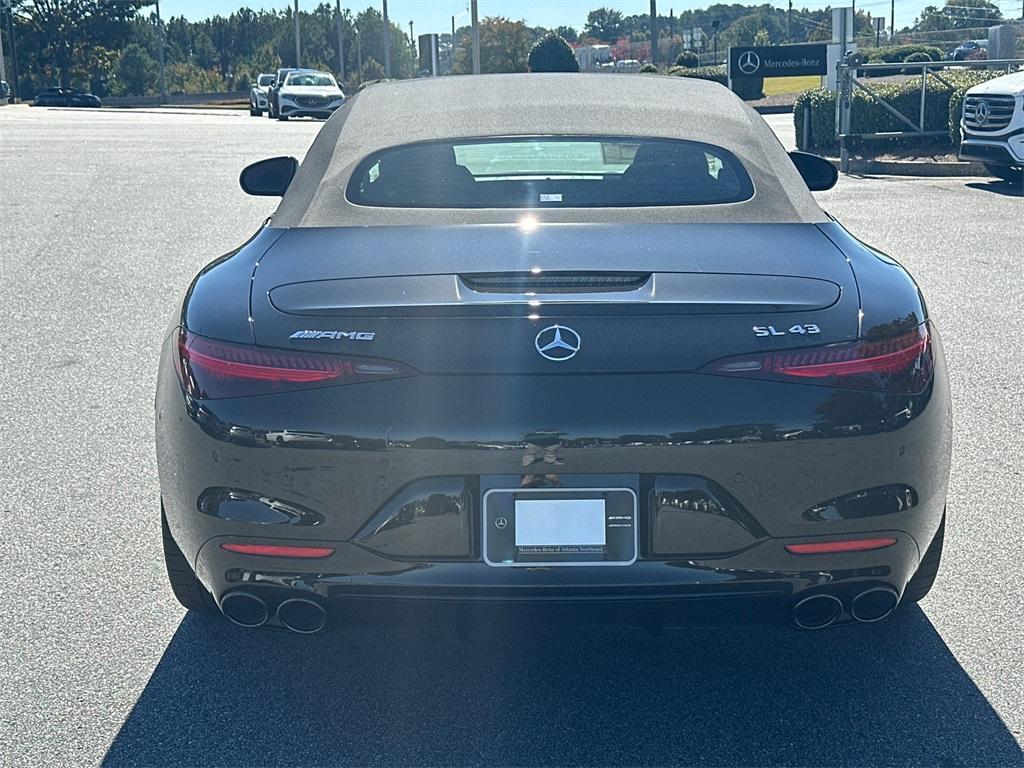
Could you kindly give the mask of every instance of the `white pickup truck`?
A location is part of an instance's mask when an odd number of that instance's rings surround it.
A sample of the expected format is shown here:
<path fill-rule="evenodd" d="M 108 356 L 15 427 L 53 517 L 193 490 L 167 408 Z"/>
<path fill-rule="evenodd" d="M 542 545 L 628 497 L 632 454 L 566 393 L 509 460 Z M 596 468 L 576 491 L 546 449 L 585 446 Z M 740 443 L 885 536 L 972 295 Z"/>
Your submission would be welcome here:
<path fill-rule="evenodd" d="M 962 140 L 959 152 L 960 159 L 980 161 L 993 175 L 1018 184 L 1024 179 L 1024 72 L 1017 72 L 993 79 L 970 88 L 965 97 L 961 122 Z"/>

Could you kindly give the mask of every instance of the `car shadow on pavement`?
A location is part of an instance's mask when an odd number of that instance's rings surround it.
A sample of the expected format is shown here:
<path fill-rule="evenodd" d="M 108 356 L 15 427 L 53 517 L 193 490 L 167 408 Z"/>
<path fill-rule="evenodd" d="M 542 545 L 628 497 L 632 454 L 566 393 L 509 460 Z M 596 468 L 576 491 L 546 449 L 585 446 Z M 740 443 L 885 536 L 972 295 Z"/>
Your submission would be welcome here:
<path fill-rule="evenodd" d="M 103 765 L 671 765 L 1023 765 L 1021 750 L 993 708 L 964 671 L 920 608 L 911 605 L 886 622 L 805 634 L 779 626 L 671 628 L 658 638 L 631 627 L 526 625 L 500 618 L 461 640 L 451 629 L 346 630 L 311 637 L 237 629 L 222 619 L 186 616 L 107 754 Z"/>
<path fill-rule="evenodd" d="M 975 189 L 1005 196 L 1016 197 L 1024 197 L 1024 185 L 1007 181 L 999 180 L 993 180 L 986 182 L 971 182 L 966 184 L 967 188 Z"/>

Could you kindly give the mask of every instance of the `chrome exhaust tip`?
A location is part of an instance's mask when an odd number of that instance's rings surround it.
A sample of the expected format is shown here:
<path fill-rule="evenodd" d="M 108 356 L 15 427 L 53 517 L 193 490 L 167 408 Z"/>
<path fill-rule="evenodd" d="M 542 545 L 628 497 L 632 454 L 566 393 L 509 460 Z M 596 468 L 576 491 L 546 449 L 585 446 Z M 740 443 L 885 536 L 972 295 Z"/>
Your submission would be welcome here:
<path fill-rule="evenodd" d="M 813 630 L 826 628 L 838 619 L 842 613 L 843 607 L 842 603 L 838 598 L 831 595 L 818 593 L 804 598 L 796 603 L 792 610 L 792 621 L 799 628 L 807 630 Z"/>
<path fill-rule="evenodd" d="M 879 621 L 889 616 L 897 607 L 899 600 L 899 594 L 891 587 L 874 587 L 861 592 L 852 599 L 850 606 L 850 615 L 859 622 L 868 623 Z"/>
<path fill-rule="evenodd" d="M 317 633 L 325 628 L 327 623 L 327 613 L 324 607 L 318 602 L 305 598 L 291 598 L 282 602 L 277 609 L 277 618 L 284 627 L 296 633 L 307 634 Z"/>
<path fill-rule="evenodd" d="M 265 601 L 259 597 L 248 592 L 240 591 L 235 591 L 224 596 L 221 601 L 220 606 L 222 613 L 231 621 L 240 627 L 251 628 L 260 627 L 269 620 L 269 610 Z"/>

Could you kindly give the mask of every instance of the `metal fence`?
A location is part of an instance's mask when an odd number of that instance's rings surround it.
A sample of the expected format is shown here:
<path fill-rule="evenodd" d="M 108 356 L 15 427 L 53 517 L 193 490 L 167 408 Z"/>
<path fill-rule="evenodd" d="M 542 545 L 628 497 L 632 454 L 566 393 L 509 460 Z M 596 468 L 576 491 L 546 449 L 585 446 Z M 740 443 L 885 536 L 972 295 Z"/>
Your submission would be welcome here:
<path fill-rule="evenodd" d="M 838 97 L 836 101 L 836 132 L 840 146 L 840 170 L 845 173 L 849 168 L 848 139 L 886 139 L 904 137 L 924 137 L 948 135 L 948 129 L 936 130 L 927 130 L 925 119 L 929 85 L 931 77 L 949 88 L 955 87 L 940 74 L 946 70 L 958 70 L 997 69 L 1011 72 L 1024 68 L 1024 59 L 947 61 L 939 62 L 915 62 L 867 64 L 860 63 L 858 59 L 849 57 L 838 65 Z M 919 107 L 909 113 L 902 111 L 879 92 L 875 83 L 867 83 L 863 78 L 873 72 L 891 74 L 894 68 L 920 78 L 920 92 Z M 855 91 L 862 92 L 905 127 L 898 131 L 874 132 L 851 132 L 852 97 Z"/>

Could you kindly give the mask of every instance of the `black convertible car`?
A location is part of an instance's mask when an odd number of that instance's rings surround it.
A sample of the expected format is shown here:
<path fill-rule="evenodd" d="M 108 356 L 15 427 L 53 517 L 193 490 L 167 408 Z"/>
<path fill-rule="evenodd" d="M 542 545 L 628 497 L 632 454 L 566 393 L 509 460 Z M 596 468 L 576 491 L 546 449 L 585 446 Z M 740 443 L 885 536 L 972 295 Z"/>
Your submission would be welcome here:
<path fill-rule="evenodd" d="M 251 194 L 284 195 L 274 215 L 247 243 L 201 270 L 176 311 L 163 348 L 156 403 L 156 429 L 166 563 L 175 594 L 190 610 L 220 610 L 235 623 L 312 632 L 383 609 L 474 617 L 479 611 L 588 607 L 656 626 L 692 613 L 784 618 L 805 629 L 878 620 L 930 590 L 942 551 L 951 439 L 950 397 L 941 344 L 917 285 L 897 262 L 855 239 L 818 207 L 809 190 L 834 185 L 837 173 L 824 159 L 784 150 L 762 118 L 718 84 L 676 78 L 535 74 L 431 79 L 373 85 L 327 121 L 300 167 L 293 158 L 272 158 L 244 169 L 240 184 Z"/>
<path fill-rule="evenodd" d="M 98 97 L 91 93 L 79 91 L 73 88 L 51 87 L 38 92 L 33 99 L 32 106 L 60 107 L 80 107 L 97 108 L 102 106 L 101 101 Z"/>

